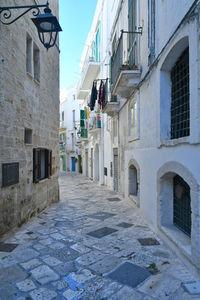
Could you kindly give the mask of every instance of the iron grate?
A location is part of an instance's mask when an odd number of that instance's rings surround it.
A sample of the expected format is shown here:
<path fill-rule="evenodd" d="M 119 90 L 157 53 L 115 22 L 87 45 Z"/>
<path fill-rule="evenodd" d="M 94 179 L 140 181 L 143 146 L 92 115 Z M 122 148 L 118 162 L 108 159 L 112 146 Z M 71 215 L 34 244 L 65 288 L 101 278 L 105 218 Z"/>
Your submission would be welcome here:
<path fill-rule="evenodd" d="M 174 192 L 173 190 L 174 196 L 174 208 L 173 219 L 174 225 L 180 229 L 182 231 L 189 236 L 191 236 L 191 207 L 190 192 L 190 188 L 189 186 L 180 176 L 176 175 L 173 180 L 174 182 L 173 186 Z"/>
<path fill-rule="evenodd" d="M 190 135 L 190 118 L 189 95 L 189 48 L 187 48 L 182 54 L 179 58 L 174 66 L 171 71 L 171 85 L 172 83 L 171 92 L 171 139 L 174 139 Z"/>

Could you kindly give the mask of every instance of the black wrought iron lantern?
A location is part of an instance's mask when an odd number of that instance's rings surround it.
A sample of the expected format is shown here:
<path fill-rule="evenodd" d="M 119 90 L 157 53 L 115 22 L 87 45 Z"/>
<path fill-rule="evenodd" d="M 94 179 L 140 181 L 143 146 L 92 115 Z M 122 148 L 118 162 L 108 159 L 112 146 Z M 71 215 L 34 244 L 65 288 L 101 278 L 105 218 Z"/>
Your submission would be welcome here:
<path fill-rule="evenodd" d="M 32 20 L 36 27 L 37 27 L 39 38 L 41 42 L 45 47 L 47 50 L 55 45 L 57 37 L 59 31 L 63 31 L 62 30 L 60 26 L 56 17 L 51 13 L 51 9 L 49 7 L 47 2 L 47 6 L 44 10 L 44 14 L 39 14 L 36 18 L 32 18 Z"/>
<path fill-rule="evenodd" d="M 39 38 L 41 42 L 47 50 L 51 47 L 53 47 L 56 43 L 58 32 L 62 30 L 57 19 L 50 11 L 48 0 L 46 4 L 16 6 L 0 7 L 0 22 L 5 25 L 9 25 L 13 23 L 28 12 L 32 10 L 32 13 L 35 18 L 32 18 L 32 20 L 36 27 L 37 27 Z M 17 9 L 22 9 L 26 10 L 24 11 L 19 15 L 13 19 L 12 18 L 12 11 Z M 44 13 L 42 14 L 40 13 L 40 9 L 38 9 L 42 7 L 44 7 Z"/>

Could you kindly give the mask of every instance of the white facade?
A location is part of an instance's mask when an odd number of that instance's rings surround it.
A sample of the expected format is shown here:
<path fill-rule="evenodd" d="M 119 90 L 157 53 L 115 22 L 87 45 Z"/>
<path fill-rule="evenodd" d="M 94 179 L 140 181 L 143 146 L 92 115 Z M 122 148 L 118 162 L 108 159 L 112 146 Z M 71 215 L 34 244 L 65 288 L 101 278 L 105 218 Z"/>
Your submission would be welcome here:
<path fill-rule="evenodd" d="M 155 231 L 159 232 L 171 246 L 196 269 L 200 269 L 200 175 L 199 170 L 200 136 L 199 117 L 200 119 L 199 84 L 200 80 L 199 49 L 200 23 L 199 19 L 200 5 L 199 1 L 190 0 L 172 1 L 159 1 L 155 0 L 143 1 L 135 0 L 103 1 L 99 0 L 92 27 L 87 45 L 92 43 L 98 23 L 101 27 L 101 38 L 100 65 L 93 77 L 91 72 L 82 73 L 82 77 L 78 92 L 80 98 L 85 96 L 85 106 L 94 79 L 109 78 L 110 85 L 108 97 L 109 101 L 102 111 L 101 116 L 102 123 L 101 134 L 89 134 L 88 138 L 82 143 L 82 150 L 84 161 L 84 174 L 91 177 L 91 154 L 99 160 L 99 165 L 93 164 L 93 174 L 96 174 L 99 167 L 99 177 L 95 175 L 93 178 L 113 189 L 117 190 L 134 201 L 145 218 Z M 85 49 L 83 60 L 85 57 L 85 67 L 89 64 Z M 187 202 L 188 207 L 181 211 L 183 201 Z M 113 93 L 117 98 L 117 102 L 113 100 Z M 88 80 L 85 89 L 83 82 Z"/>
<path fill-rule="evenodd" d="M 61 155 L 65 154 L 65 162 L 61 161 L 61 170 L 77 172 L 78 170 L 78 158 L 79 150 L 76 143 L 77 141 L 77 133 L 79 129 L 80 119 L 80 115 L 81 101 L 77 100 L 77 92 L 76 85 L 75 85 L 67 89 L 66 96 L 65 100 L 60 104 L 60 145 Z"/>

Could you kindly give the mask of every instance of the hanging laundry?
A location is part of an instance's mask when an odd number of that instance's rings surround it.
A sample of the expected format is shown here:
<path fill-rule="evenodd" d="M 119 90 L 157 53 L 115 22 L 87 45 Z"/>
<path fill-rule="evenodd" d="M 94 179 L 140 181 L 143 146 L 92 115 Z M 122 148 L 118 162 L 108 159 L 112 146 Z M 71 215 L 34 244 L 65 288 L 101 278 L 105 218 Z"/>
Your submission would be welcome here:
<path fill-rule="evenodd" d="M 108 81 L 106 78 L 106 83 L 105 81 L 103 91 L 102 106 L 102 110 L 104 108 L 108 100 L 107 99 L 108 93 L 108 89 L 107 91 L 108 87 L 108 83 L 107 85 Z"/>
<path fill-rule="evenodd" d="M 98 102 L 100 105 L 100 109 L 102 109 L 103 108 L 106 101 L 107 85 L 107 79 L 105 85 L 103 81 L 104 80 L 101 80 L 99 90 L 99 98 Z"/>
<path fill-rule="evenodd" d="M 94 80 L 93 85 L 91 92 L 90 102 L 89 106 L 91 111 L 92 111 L 94 110 L 95 102 L 97 99 L 97 92 L 96 83 Z"/>

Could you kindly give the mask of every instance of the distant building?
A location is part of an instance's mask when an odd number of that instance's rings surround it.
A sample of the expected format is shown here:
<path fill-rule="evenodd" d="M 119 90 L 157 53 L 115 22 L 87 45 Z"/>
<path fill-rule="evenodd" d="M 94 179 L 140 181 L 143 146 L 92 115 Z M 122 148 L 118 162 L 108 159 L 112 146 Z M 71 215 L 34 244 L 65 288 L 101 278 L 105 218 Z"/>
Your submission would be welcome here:
<path fill-rule="evenodd" d="M 59 200 L 58 174 L 59 168 L 59 138 L 58 134 L 59 122 L 59 49 L 55 46 L 47 51 L 41 43 L 38 37 L 37 31 L 31 19 L 32 13 L 27 13 L 13 24 L 7 26 L 0 23 L 0 143 L 0 235 L 17 226 L 20 226 L 30 218 L 40 212 L 51 203 Z M 58 15 L 58 0 L 50 0 L 49 5 L 55 15 Z M 8 6 L 8 0 L 2 0 L 0 6 Z M 16 1 L 10 0 L 9 5 L 16 5 Z M 17 1 L 17 5 L 24 5 L 24 1 Z M 37 1 L 39 3 L 44 3 L 44 1 Z M 29 1 L 34 4 L 36 1 Z"/>
<path fill-rule="evenodd" d="M 78 172 L 82 173 L 81 161 L 81 157 L 79 151 L 78 145 L 77 144 L 77 140 L 78 136 L 77 135 L 80 130 L 80 112 L 81 102 L 77 98 L 77 92 L 76 85 L 69 88 L 66 93 L 66 98 L 60 105 L 60 127 L 59 131 L 60 137 L 60 160 L 61 158 L 60 167 L 61 171 L 67 171 Z"/>
<path fill-rule="evenodd" d="M 82 76 L 79 85 L 78 98 L 89 101 L 93 82 L 98 79 L 109 77 L 108 101 L 102 110 L 96 102 L 94 111 L 101 114 L 101 133 L 93 135 L 88 132 L 88 136 L 82 144 L 82 151 L 84 160 L 83 173 L 92 178 L 91 171 L 99 170 L 99 182 L 113 189 L 117 190 L 136 204 L 147 221 L 165 240 L 169 245 L 195 268 L 200 269 L 200 172 L 200 162 L 199 158 L 200 148 L 200 129 L 199 124 L 200 116 L 199 93 L 200 29 L 199 25 L 200 11 L 200 1 L 186 0 L 176 1 L 172 0 L 162 1 L 150 0 L 146 1 L 132 0 L 99 0 L 97 6 L 92 27 L 89 33 L 87 42 L 83 54 Z M 97 144 L 101 159 L 93 170 L 92 161 Z M 98 43 L 99 56 L 94 52 Z M 86 54 L 90 50 L 94 56 Z M 99 33 L 101 37 L 95 38 Z M 86 123 L 90 121 L 88 117 Z"/>

